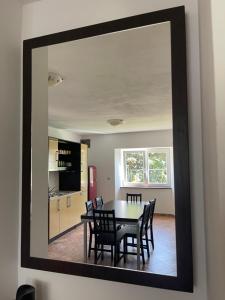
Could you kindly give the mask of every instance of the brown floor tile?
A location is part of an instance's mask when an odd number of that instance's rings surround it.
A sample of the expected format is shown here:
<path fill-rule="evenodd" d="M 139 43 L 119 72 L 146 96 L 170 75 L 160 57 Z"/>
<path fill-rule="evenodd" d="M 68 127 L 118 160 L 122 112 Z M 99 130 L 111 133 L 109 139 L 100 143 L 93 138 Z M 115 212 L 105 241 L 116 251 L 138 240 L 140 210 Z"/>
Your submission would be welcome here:
<path fill-rule="evenodd" d="M 159 274 L 176 276 L 177 272 L 176 259 L 176 249 L 175 226 L 175 219 L 173 216 L 159 215 L 155 215 L 154 220 L 154 231 L 155 249 L 150 251 L 150 258 L 147 260 L 147 252 L 145 253 L 146 261 L 146 265 L 141 265 L 143 271 Z M 49 258 L 58 260 L 76 262 L 83 262 L 83 226 L 80 226 L 49 244 L 48 255 Z M 136 255 L 128 255 L 126 264 L 121 260 L 117 267 L 131 269 L 136 269 Z M 99 260 L 98 264 L 108 265 L 111 266 L 111 262 L 110 253 L 105 253 L 103 261 Z M 94 263 L 93 258 L 94 254 L 92 250 L 91 256 L 87 263 Z M 132 251 L 131 247 L 128 251 Z"/>

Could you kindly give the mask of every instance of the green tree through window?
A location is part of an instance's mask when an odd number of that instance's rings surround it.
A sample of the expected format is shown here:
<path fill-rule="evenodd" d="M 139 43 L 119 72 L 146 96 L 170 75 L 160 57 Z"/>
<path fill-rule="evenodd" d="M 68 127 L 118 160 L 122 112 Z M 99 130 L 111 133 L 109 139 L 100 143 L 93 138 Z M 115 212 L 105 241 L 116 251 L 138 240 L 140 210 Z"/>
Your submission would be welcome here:
<path fill-rule="evenodd" d="M 167 166 L 166 153 L 155 153 L 149 152 L 151 153 L 148 153 L 149 174 L 149 183 L 157 183 L 166 184 L 167 182 Z"/>
<path fill-rule="evenodd" d="M 131 151 L 129 152 L 125 152 L 126 176 L 127 182 L 133 183 L 137 183 L 144 182 L 144 152 L 140 151 Z"/>
<path fill-rule="evenodd" d="M 124 168 L 124 178 L 123 180 L 125 184 L 130 184 L 135 186 L 135 184 L 148 186 L 152 185 L 169 186 L 170 184 L 170 148 L 147 148 L 145 149 L 135 150 L 129 149 L 123 150 Z"/>

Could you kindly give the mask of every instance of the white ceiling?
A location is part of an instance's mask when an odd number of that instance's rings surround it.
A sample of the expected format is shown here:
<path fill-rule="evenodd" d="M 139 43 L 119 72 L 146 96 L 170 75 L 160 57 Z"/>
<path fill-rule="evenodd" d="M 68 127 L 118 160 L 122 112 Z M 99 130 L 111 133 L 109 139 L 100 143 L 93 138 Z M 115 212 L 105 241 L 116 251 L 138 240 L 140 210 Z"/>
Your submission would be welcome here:
<path fill-rule="evenodd" d="M 49 71 L 59 72 L 65 78 L 63 83 L 54 87 L 49 87 L 49 126 L 72 130 L 78 133 L 109 133 L 172 129 L 171 76 L 170 23 L 163 23 L 150 26 L 70 42 L 49 46 L 48 53 Z M 124 124 L 113 127 L 106 122 L 113 118 L 124 119 Z"/>

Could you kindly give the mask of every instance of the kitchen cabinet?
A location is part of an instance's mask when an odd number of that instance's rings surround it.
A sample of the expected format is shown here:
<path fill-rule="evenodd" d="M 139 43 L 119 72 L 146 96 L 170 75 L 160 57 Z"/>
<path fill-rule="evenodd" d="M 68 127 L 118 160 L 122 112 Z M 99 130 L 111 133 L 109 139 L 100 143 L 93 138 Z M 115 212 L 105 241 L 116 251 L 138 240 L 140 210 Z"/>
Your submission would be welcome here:
<path fill-rule="evenodd" d="M 85 213 L 85 204 L 86 200 L 84 197 L 82 192 L 79 192 L 72 194 L 69 196 L 65 196 L 60 199 L 60 232 L 62 232 L 80 223 L 81 219 L 80 218 L 81 214 Z"/>
<path fill-rule="evenodd" d="M 59 204 L 60 199 L 55 197 L 49 201 L 49 237 L 50 239 L 54 237 L 60 233 L 60 206 L 59 208 L 60 202 Z"/>
<path fill-rule="evenodd" d="M 79 174 L 80 174 L 80 164 L 81 160 L 80 155 L 81 154 L 80 149 L 80 143 L 66 141 L 50 137 L 49 138 L 49 157 L 48 170 L 51 171 L 70 171 L 74 173 L 75 172 Z M 80 176 L 79 179 L 80 181 Z"/>
<path fill-rule="evenodd" d="M 58 171 L 58 140 L 54 139 L 49 139 L 49 152 L 48 169 L 50 171 Z"/>
<path fill-rule="evenodd" d="M 72 194 L 55 197 L 50 198 L 49 205 L 49 239 L 53 238 L 58 235 L 78 224 L 82 221 L 80 218 L 81 214 L 85 213 L 85 205 L 86 199 L 81 191 Z"/>
<path fill-rule="evenodd" d="M 66 170 L 74 171 L 78 171 L 78 169 L 80 173 L 80 146 L 81 148 L 80 143 L 73 142 L 61 140 L 58 140 L 58 166 L 66 168 Z"/>
<path fill-rule="evenodd" d="M 81 221 L 80 217 L 81 215 L 81 214 L 85 213 L 86 210 L 85 203 L 87 201 L 83 192 L 82 192 L 75 194 L 72 198 L 72 199 L 74 210 L 77 213 L 73 216 L 75 217 L 74 220 L 76 223 L 80 223 Z"/>
<path fill-rule="evenodd" d="M 75 224 L 71 224 L 70 220 L 71 210 L 70 202 L 71 196 L 63 196 L 61 197 L 60 198 L 60 233 L 68 229 L 73 225 Z"/>
<path fill-rule="evenodd" d="M 49 201 L 49 239 L 51 239 L 73 227 L 81 222 L 80 216 L 86 211 L 85 203 L 87 200 L 87 183 L 88 179 L 87 162 L 87 145 L 81 144 L 80 147 L 80 169 L 79 167 L 80 175 L 80 189 L 79 191 L 64 195 L 51 197 Z M 62 173 L 67 171 L 63 171 Z"/>

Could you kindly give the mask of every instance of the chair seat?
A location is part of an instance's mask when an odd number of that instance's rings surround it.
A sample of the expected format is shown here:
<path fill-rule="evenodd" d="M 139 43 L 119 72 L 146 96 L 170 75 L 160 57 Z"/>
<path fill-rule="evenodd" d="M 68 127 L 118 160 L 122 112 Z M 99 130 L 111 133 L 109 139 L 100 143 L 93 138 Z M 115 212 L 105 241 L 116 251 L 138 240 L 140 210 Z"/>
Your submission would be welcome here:
<path fill-rule="evenodd" d="M 117 231 L 121 229 L 123 226 L 120 224 L 116 224 L 116 229 Z M 93 235 L 94 233 L 94 229 L 92 225 L 90 227 L 90 231 Z"/>
<path fill-rule="evenodd" d="M 101 244 L 104 243 L 102 244 L 109 245 L 113 245 L 115 242 L 114 238 L 114 234 L 112 233 L 102 233 L 98 235 L 97 236 L 97 242 Z M 120 228 L 122 229 L 117 230 L 116 237 L 116 242 L 119 243 L 124 237 L 126 233 L 127 232 L 123 229 L 125 228 Z"/>
<path fill-rule="evenodd" d="M 137 229 L 136 225 L 126 225 L 122 228 L 124 228 L 125 233 L 127 236 L 136 237 L 137 233 Z M 140 225 L 139 223 L 139 227 L 140 229 Z"/>

